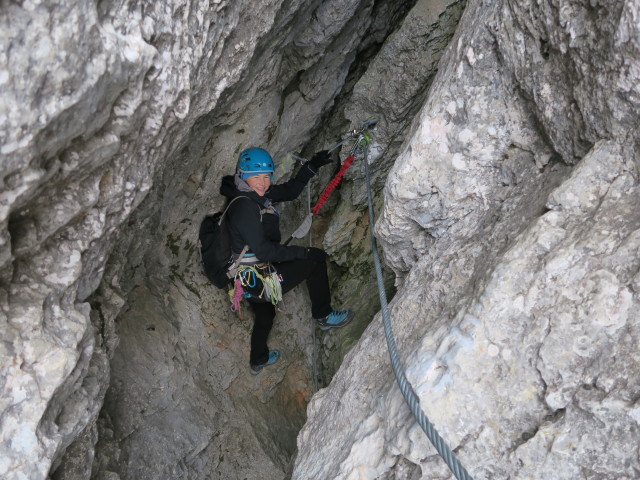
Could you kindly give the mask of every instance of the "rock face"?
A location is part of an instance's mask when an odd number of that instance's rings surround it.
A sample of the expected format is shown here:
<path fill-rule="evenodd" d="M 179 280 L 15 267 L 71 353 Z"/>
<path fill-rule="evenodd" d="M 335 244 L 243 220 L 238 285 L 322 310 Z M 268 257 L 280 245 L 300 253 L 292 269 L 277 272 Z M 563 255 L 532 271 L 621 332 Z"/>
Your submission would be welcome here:
<path fill-rule="evenodd" d="M 327 133 L 321 133 L 322 119 L 342 115 L 331 110 L 348 77 L 351 84 L 412 4 L 380 1 L 322 2 L 318 1 L 268 2 L 101 2 L 97 5 L 70 1 L 21 3 L 2 6 L 0 78 L 1 197 L 0 271 L 2 303 L 0 476 L 7 478 L 147 478 L 205 477 L 214 471 L 221 478 L 255 477 L 255 471 L 273 479 L 285 476 L 312 387 L 310 363 L 313 351 L 307 301 L 301 291 L 291 295 L 289 313 L 281 315 L 273 337 L 289 347 L 287 360 L 269 375 L 253 379 L 246 376 L 248 316 L 239 321 L 227 310 L 226 294 L 207 284 L 199 268 L 195 239 L 200 218 L 223 203 L 217 192 L 220 176 L 232 171 L 238 151 L 251 144 L 266 146 L 283 167 L 277 174 L 286 176 L 293 166 L 285 161 L 291 151 L 307 153 L 349 126 L 347 121 L 336 119 Z"/>
<path fill-rule="evenodd" d="M 368 119 L 378 120 L 369 153 L 374 201 L 378 210 L 382 202 L 382 190 L 386 176 L 397 156 L 400 147 L 413 118 L 425 101 L 432 80 L 436 74 L 438 61 L 452 36 L 464 6 L 464 2 L 452 1 L 437 2 L 422 0 L 417 2 L 399 26 L 386 40 L 363 74 L 353 87 L 353 94 L 347 97 L 344 108 L 345 115 L 355 126 Z M 350 327 L 340 335 L 323 338 L 322 365 L 332 374 L 341 363 L 343 357 L 358 339 L 379 308 L 369 240 L 369 225 L 363 164 L 357 162 L 348 172 L 339 199 L 330 215 L 330 220 L 322 239 L 323 245 L 332 257 L 333 264 L 338 267 L 335 277 L 339 279 L 333 286 L 334 294 L 358 312 Z M 389 295 L 393 293 L 394 276 L 392 271 L 385 271 L 385 282 Z M 351 144 L 342 149 L 344 156 L 348 155 Z"/>
<path fill-rule="evenodd" d="M 640 84 L 640 7 L 637 1 L 531 2 L 503 0 L 470 3 L 453 35 L 466 3 L 452 0 L 356 0 L 97 2 L 31 0 L 0 6 L 0 378 L 0 478 L 14 480 L 257 478 L 273 479 L 450 478 L 448 471 L 413 420 L 393 380 L 379 320 L 370 255 L 364 179 L 361 166 L 354 167 L 315 222 L 311 240 L 329 251 L 334 304 L 357 308 L 359 317 L 345 330 L 316 336 L 303 287 L 287 295 L 288 311 L 279 314 L 269 343 L 283 351 L 283 360 L 256 377 L 248 374 L 249 311 L 240 318 L 228 310 L 228 296 L 208 283 L 200 270 L 196 239 L 200 219 L 224 204 L 217 192 L 221 175 L 232 172 L 238 152 L 250 144 L 268 147 L 278 164 L 278 178 L 286 178 L 296 166 L 291 153 L 307 156 L 340 140 L 340 134 L 370 117 L 380 120 L 370 145 L 378 235 L 384 253 L 394 329 L 408 375 L 427 414 L 475 478 L 635 478 L 640 476 L 638 310 L 640 227 L 638 175 Z M 304 198 L 282 209 L 284 234 L 291 232 L 307 207 Z M 326 167 L 310 187 L 314 198 L 336 170 Z"/>
<path fill-rule="evenodd" d="M 640 35 L 637 2 L 576 3 L 569 4 L 500 1 L 475 3 L 467 7 L 454 38 L 439 66 L 439 72 L 386 183 L 383 213 L 376 227 L 388 263 L 397 274 L 398 291 L 390 307 L 403 365 L 426 413 L 474 478 L 636 478 L 640 474 L 638 404 L 640 355 L 635 347 L 640 331 L 638 286 L 640 237 L 638 154 Z M 293 479 L 318 478 L 448 478 L 452 476 L 410 414 L 392 378 L 380 323 L 375 320 L 349 354 L 329 387 L 316 394 L 309 407 L 308 420 L 299 437 Z"/>

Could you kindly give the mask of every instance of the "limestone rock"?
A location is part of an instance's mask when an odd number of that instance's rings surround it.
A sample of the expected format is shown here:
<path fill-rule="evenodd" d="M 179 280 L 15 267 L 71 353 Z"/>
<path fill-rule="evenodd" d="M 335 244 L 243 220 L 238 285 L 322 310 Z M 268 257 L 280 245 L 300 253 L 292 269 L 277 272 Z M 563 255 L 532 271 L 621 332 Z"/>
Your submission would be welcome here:
<path fill-rule="evenodd" d="M 633 346 L 640 333 L 637 292 L 639 233 L 637 155 L 634 151 L 638 119 L 638 25 L 632 19 L 638 10 L 637 2 L 612 2 L 594 7 L 586 2 L 556 7 L 515 2 L 484 2 L 468 6 L 407 142 L 387 179 L 383 214 L 376 227 L 387 260 L 397 274 L 398 291 L 390 306 L 400 357 L 425 412 L 474 478 L 635 478 L 638 473 L 637 371 L 640 357 Z M 309 405 L 308 420 L 299 437 L 293 479 L 406 478 L 452 478 L 448 470 L 410 414 L 393 380 L 379 315 L 348 355 L 329 387 L 318 393 Z"/>
<path fill-rule="evenodd" d="M 389 269 L 385 272 L 394 325 L 403 363 L 426 411 L 475 478 L 633 478 L 638 476 L 638 293 L 639 288 L 638 136 L 640 36 L 638 0 L 535 3 L 500 0 L 470 3 L 450 45 L 454 29 L 466 2 L 448 0 L 404 2 L 363 0 L 96 2 L 30 0 L 3 4 L 0 31 L 0 477 L 10 479 L 287 478 L 298 450 L 293 478 L 450 478 L 449 472 L 415 424 L 393 381 L 379 320 L 374 296 L 362 169 L 353 169 L 314 227 L 314 240 L 330 251 L 335 304 L 355 305 L 360 317 L 347 329 L 315 338 L 303 288 L 287 296 L 288 312 L 279 313 L 270 343 L 284 352 L 282 361 L 255 378 L 247 371 L 250 314 L 238 318 L 228 310 L 226 292 L 215 290 L 201 273 L 195 236 L 201 216 L 220 208 L 219 179 L 232 171 L 238 152 L 249 145 L 266 146 L 276 157 L 279 179 L 291 174 L 294 153 L 305 155 L 338 141 L 337 136 L 367 118 L 380 120 L 370 148 L 378 234 Z M 327 383 L 345 358 L 337 376 L 310 402 L 317 340 L 322 344 L 320 378 Z M 301 202 L 283 208 L 284 233 L 293 230 Z M 333 173 L 326 167 L 312 185 L 314 195 Z M 294 437 L 307 417 L 296 448 Z"/>
<path fill-rule="evenodd" d="M 343 2 L 293 1 L 289 2 L 131 2 L 127 1 L 90 3 L 67 0 L 46 3 L 38 0 L 4 5 L 0 22 L 0 145 L 0 286 L 2 332 L 0 474 L 3 478 L 45 478 L 52 468 L 60 479 L 81 474 L 73 459 L 93 457 L 94 429 L 110 375 L 107 361 L 117 350 L 121 309 L 135 310 L 135 288 L 144 287 L 161 296 L 179 291 L 197 305 L 212 291 L 200 279 L 193 238 L 200 218 L 222 199 L 216 194 L 221 173 L 231 171 L 238 150 L 249 144 L 264 144 L 278 157 L 301 148 L 333 102 L 364 40 L 384 38 L 392 25 L 380 17 L 402 15 L 404 7 L 391 2 L 353 1 L 348 9 Z M 257 404 L 274 396 L 275 388 L 256 389 Z M 162 288 L 149 289 L 155 277 L 172 280 Z M 218 380 L 226 387 L 235 381 L 231 370 Z M 310 352 L 302 332 L 297 354 Z M 196 451 L 208 429 L 193 435 Z M 221 306 L 225 294 L 218 291 L 211 305 Z M 183 311 L 166 320 L 179 324 Z M 257 453 L 263 464 L 271 464 L 267 454 Z M 104 435 L 116 424 L 104 420 Z M 117 470 L 105 470 L 97 476 L 118 475 Z M 77 438 L 66 459 L 62 459 L 65 449 Z M 226 316 L 205 309 L 219 321 Z M 310 394 L 296 395 L 298 403 Z M 205 356 L 220 353 L 214 347 Z M 294 374 L 293 384 L 304 380 Z M 112 431 L 116 443 L 121 432 Z"/>
<path fill-rule="evenodd" d="M 365 72 L 356 83 L 344 107 L 345 114 L 354 126 L 373 118 L 378 122 L 370 134 L 372 139 L 368 151 L 375 214 L 381 211 L 384 182 L 416 113 L 424 103 L 443 51 L 453 35 L 465 2 L 453 1 L 436 2 L 421 0 L 414 5 L 397 29 L 386 39 L 380 50 L 368 64 Z M 330 220 L 322 239 L 323 245 L 339 269 L 332 277 L 337 279 L 332 286 L 335 298 L 347 307 L 356 311 L 356 317 L 344 333 L 324 339 L 323 367 L 330 377 L 340 364 L 343 357 L 358 339 L 379 308 L 379 303 L 371 253 L 365 179 L 363 162 L 360 156 L 347 173 L 336 200 L 331 199 L 335 204 Z M 393 296 L 394 272 L 385 268 L 385 286 L 389 298 Z M 343 158 L 347 156 L 354 142 L 348 142 L 342 149 Z"/>
<path fill-rule="evenodd" d="M 266 146 L 278 163 L 277 177 L 287 177 L 293 165 L 280 160 L 301 149 L 314 130 L 320 116 L 331 105 L 362 45 L 372 37 L 385 36 L 391 25 L 379 20 L 380 14 L 398 11 L 401 5 L 360 2 L 355 12 L 344 8 L 343 2 L 323 2 L 310 23 L 306 21 L 314 5 L 300 4 L 298 11 L 284 10 L 257 45 L 255 63 L 249 63 L 241 80 L 213 111 L 196 123 L 183 147 L 164 163 L 161 177 L 129 221 L 135 227 L 124 231 L 107 267 L 105 278 L 117 280 L 114 289 L 129 300 L 117 321 L 125 336 L 114 354 L 112 380 L 99 423 L 100 439 L 97 446 L 95 469 L 100 472 L 118 472 L 122 478 L 147 478 L 191 476 L 205 478 L 213 471 L 222 478 L 250 478 L 259 474 L 274 478 L 285 478 L 291 468 L 289 461 L 295 451 L 295 437 L 304 420 L 304 409 L 312 393 L 313 326 L 304 285 L 286 297 L 287 312 L 278 313 L 269 345 L 282 351 L 282 360 L 257 377 L 248 375 L 248 351 L 252 314 L 246 309 L 241 321 L 229 311 L 227 292 L 215 290 L 202 276 L 195 243 L 200 218 L 219 208 L 223 199 L 217 194 L 221 177 L 233 171 L 239 149 L 251 144 Z M 150 312 L 163 311 L 161 323 L 173 325 L 151 335 L 140 322 Z M 157 436 L 165 437 L 168 420 L 180 442 L 155 441 Z M 158 371 L 163 372 L 162 388 L 152 388 Z M 283 206 L 282 217 L 287 218 L 294 206 Z M 295 226 L 284 221 L 284 234 Z M 163 415 L 149 414 L 158 410 L 161 404 Z M 139 356 L 137 350 L 154 353 Z M 196 343 L 198 354 L 190 353 Z"/>

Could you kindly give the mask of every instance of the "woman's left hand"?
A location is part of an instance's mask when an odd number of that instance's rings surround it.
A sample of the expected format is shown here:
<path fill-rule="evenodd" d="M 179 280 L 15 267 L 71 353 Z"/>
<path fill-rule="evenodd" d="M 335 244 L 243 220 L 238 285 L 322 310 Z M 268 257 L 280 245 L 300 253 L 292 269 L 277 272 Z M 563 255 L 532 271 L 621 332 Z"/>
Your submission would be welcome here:
<path fill-rule="evenodd" d="M 308 163 L 318 172 L 319 168 L 330 163 L 331 163 L 331 158 L 328 150 L 323 150 L 314 154 L 314 155 Z"/>

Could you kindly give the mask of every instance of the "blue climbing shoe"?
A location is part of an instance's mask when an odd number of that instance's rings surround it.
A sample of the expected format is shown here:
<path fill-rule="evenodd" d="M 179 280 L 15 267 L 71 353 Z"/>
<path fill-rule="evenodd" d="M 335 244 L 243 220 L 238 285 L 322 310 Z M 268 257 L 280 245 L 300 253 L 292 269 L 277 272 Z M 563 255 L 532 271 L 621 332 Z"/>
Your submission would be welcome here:
<path fill-rule="evenodd" d="M 348 310 L 333 310 L 328 316 L 318 319 L 314 319 L 318 324 L 322 330 L 328 330 L 332 328 L 338 328 L 342 327 L 346 325 L 351 321 L 355 314 L 355 312 Z"/>
<path fill-rule="evenodd" d="M 251 375 L 257 375 L 262 371 L 265 366 L 271 365 L 277 362 L 280 356 L 280 352 L 277 350 L 269 350 L 269 356 L 267 361 L 261 364 L 255 365 L 251 365 Z"/>

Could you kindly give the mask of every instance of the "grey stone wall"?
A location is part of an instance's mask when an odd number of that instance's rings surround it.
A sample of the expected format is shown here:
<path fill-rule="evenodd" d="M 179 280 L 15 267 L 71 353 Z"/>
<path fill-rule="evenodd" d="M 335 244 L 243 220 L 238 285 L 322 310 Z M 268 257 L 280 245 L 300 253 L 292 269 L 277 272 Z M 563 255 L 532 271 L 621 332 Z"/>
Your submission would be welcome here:
<path fill-rule="evenodd" d="M 312 389 L 310 376 L 311 338 L 307 302 L 302 294 L 294 295 L 273 336 L 291 347 L 286 363 L 265 380 L 246 377 L 249 317 L 239 320 L 229 313 L 226 294 L 208 285 L 200 272 L 194 238 L 200 218 L 223 203 L 217 192 L 220 176 L 232 171 L 238 151 L 251 144 L 266 146 L 282 166 L 279 177 L 291 171 L 288 153 L 319 148 L 349 125 L 343 120 L 321 135 L 321 129 L 355 64 L 375 52 L 411 3 L 359 1 L 343 2 L 296 1 L 250 2 L 79 2 L 69 1 L 5 3 L 1 7 L 0 134 L 2 146 L 0 214 L 2 331 L 0 476 L 11 478 L 72 478 L 147 478 L 207 475 L 213 470 L 228 478 L 262 472 L 275 479 L 285 474 Z"/>
<path fill-rule="evenodd" d="M 286 178 L 295 166 L 291 152 L 307 156 L 340 140 L 340 134 L 369 118 L 379 119 L 371 147 L 378 235 L 386 263 L 385 276 L 401 358 L 425 410 L 475 478 L 634 478 L 638 476 L 638 249 L 638 133 L 640 38 L 638 1 L 564 2 L 483 1 L 469 4 L 453 37 L 464 2 L 419 0 L 415 2 L 274 0 L 265 2 L 193 1 L 34 1 L 0 3 L 0 434 L 0 477 L 9 479 L 280 478 L 451 478 L 411 416 L 393 381 L 380 324 L 369 250 L 362 165 L 354 166 L 314 224 L 311 241 L 328 249 L 335 305 L 355 308 L 359 315 L 348 329 L 314 335 L 304 288 L 287 295 L 287 311 L 279 314 L 269 345 L 284 351 L 282 361 L 256 378 L 248 374 L 249 311 L 239 318 L 228 310 L 228 298 L 201 275 L 195 239 L 200 218 L 223 205 L 217 191 L 221 175 L 232 172 L 238 152 L 249 145 L 266 146 L 279 164 L 278 178 Z M 304 198 L 282 210 L 285 234 L 293 230 L 307 206 Z M 333 173 L 328 166 L 311 185 L 314 199 Z M 314 396 L 313 357 L 318 355 L 320 389 Z"/>
<path fill-rule="evenodd" d="M 638 66 L 638 2 L 538 2 L 499 1 L 470 3 L 441 62 L 428 97 L 386 181 L 383 210 L 376 228 L 387 262 L 396 273 L 397 293 L 389 307 L 401 359 L 425 412 L 475 479 L 538 478 L 636 478 L 640 470 L 637 411 L 639 354 L 634 346 L 640 332 L 638 309 L 638 163 Z M 378 315 L 349 354 L 331 384 L 311 400 L 306 424 L 299 437 L 294 479 L 404 478 L 411 479 L 453 478 L 411 415 L 393 379 Z"/>

